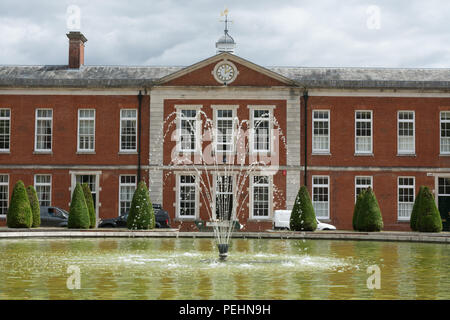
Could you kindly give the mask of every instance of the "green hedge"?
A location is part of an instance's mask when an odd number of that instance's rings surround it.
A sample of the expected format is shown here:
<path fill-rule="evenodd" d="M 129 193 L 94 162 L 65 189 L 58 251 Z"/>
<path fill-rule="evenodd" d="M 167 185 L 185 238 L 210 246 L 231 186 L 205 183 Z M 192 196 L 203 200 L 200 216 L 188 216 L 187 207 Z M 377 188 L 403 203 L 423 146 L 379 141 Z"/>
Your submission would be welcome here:
<path fill-rule="evenodd" d="M 153 207 L 149 197 L 149 193 L 146 185 L 144 181 L 140 181 L 138 186 L 134 193 L 130 209 L 127 220 L 127 228 L 135 230 L 138 229 L 153 229 L 155 226 L 155 219 Z"/>
<path fill-rule="evenodd" d="M 84 183 L 85 184 L 82 184 L 83 191 L 88 209 L 90 221 L 90 228 L 95 228 L 96 226 L 96 215 L 92 194 L 91 189 L 90 189 L 88 184 Z"/>
<path fill-rule="evenodd" d="M 442 220 L 433 195 L 429 188 L 425 186 L 422 191 L 415 200 L 418 202 L 416 212 L 417 217 L 416 226 L 416 230 L 420 232 L 442 232 Z"/>
<path fill-rule="evenodd" d="M 367 231 L 365 232 L 381 231 L 383 228 L 383 222 L 380 208 L 379 207 L 378 202 L 372 189 L 369 187 L 361 198 L 360 203 L 355 214 L 357 215 L 356 220 L 355 226 L 357 231 Z"/>
<path fill-rule="evenodd" d="M 415 231 L 419 231 L 417 229 L 417 222 L 419 207 L 421 206 L 420 203 L 423 197 L 422 194 L 424 190 L 425 187 L 424 186 L 420 186 L 419 191 L 415 199 L 413 207 L 410 218 L 410 226 L 411 230 Z"/>
<path fill-rule="evenodd" d="M 12 193 L 10 205 L 8 209 L 7 216 L 7 226 L 10 228 L 31 228 L 33 220 L 32 211 L 25 186 L 23 181 L 19 180 L 15 185 Z"/>
<path fill-rule="evenodd" d="M 82 186 L 78 183 L 77 183 L 74 191 L 72 196 L 69 213 L 68 224 L 68 228 L 84 229 L 88 229 L 90 225 L 89 211 L 86 202 Z"/>
<path fill-rule="evenodd" d="M 302 186 L 299 191 L 296 198 L 293 208 L 291 212 L 290 221 L 290 229 L 294 231 L 315 231 L 317 228 L 317 222 L 315 212 L 306 186 Z"/>
<path fill-rule="evenodd" d="M 36 191 L 34 187 L 35 186 L 29 185 L 26 189 L 31 208 L 32 212 L 32 228 L 36 228 L 40 226 L 41 222 L 40 215 L 40 206 Z"/>
<path fill-rule="evenodd" d="M 361 207 L 366 190 L 364 188 L 359 194 L 357 197 L 357 199 L 354 208 L 353 217 L 352 222 L 353 230 L 357 230 L 357 224 L 358 214 L 361 209 Z"/>

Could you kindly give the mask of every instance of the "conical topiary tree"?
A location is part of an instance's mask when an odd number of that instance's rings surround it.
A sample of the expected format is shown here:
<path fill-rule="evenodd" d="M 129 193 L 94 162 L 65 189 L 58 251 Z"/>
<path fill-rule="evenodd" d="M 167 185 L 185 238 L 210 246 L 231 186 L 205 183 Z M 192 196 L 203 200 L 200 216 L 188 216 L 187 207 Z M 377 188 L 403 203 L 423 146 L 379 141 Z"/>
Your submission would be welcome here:
<path fill-rule="evenodd" d="M 416 231 L 417 231 L 417 221 L 418 213 L 420 205 L 420 201 L 421 201 L 423 197 L 422 195 L 424 188 L 424 186 L 420 186 L 419 191 L 415 199 L 413 207 L 410 218 L 410 226 L 411 230 Z"/>
<path fill-rule="evenodd" d="M 416 227 L 417 231 L 422 232 L 442 232 L 442 222 L 440 214 L 438 209 L 436 205 L 434 197 L 429 188 L 425 186 L 422 191 L 418 205 L 417 212 L 417 218 Z"/>
<path fill-rule="evenodd" d="M 88 209 L 89 213 L 90 223 L 90 228 L 95 228 L 96 226 L 96 215 L 91 189 L 90 189 L 88 184 L 84 183 L 85 184 L 82 184 L 83 191 Z"/>
<path fill-rule="evenodd" d="M 82 186 L 78 182 L 73 193 L 70 206 L 68 222 L 68 228 L 84 229 L 88 229 L 90 225 L 90 221 L 88 208 L 86 202 L 84 195 Z"/>
<path fill-rule="evenodd" d="M 134 193 L 130 209 L 127 220 L 127 228 L 135 230 L 138 229 L 153 229 L 155 226 L 155 219 L 153 207 L 149 197 L 149 193 L 146 185 L 144 181 L 140 181 L 138 186 Z"/>
<path fill-rule="evenodd" d="M 383 222 L 381 212 L 376 198 L 373 191 L 369 186 L 361 199 L 361 203 L 358 209 L 356 220 L 356 230 L 369 232 L 376 231 L 381 231 L 383 228 Z"/>
<path fill-rule="evenodd" d="M 315 212 L 306 186 L 302 186 L 299 191 L 296 198 L 293 208 L 291 212 L 290 221 L 290 229 L 294 231 L 315 231 L 317 228 L 317 222 Z"/>
<path fill-rule="evenodd" d="M 357 199 L 354 208 L 353 217 L 352 222 L 353 230 L 357 230 L 357 225 L 356 227 L 358 214 L 360 210 L 362 203 L 366 190 L 364 189 L 363 188 L 357 197 Z"/>
<path fill-rule="evenodd" d="M 32 216 L 32 211 L 25 186 L 23 181 L 19 180 L 15 185 L 12 193 L 10 206 L 9 206 L 7 214 L 7 226 L 10 228 L 31 228 L 33 219 Z"/>
<path fill-rule="evenodd" d="M 26 189 L 32 212 L 32 228 L 36 228 L 40 226 L 41 222 L 40 215 L 40 206 L 36 191 L 34 187 L 35 186 L 29 185 Z"/>

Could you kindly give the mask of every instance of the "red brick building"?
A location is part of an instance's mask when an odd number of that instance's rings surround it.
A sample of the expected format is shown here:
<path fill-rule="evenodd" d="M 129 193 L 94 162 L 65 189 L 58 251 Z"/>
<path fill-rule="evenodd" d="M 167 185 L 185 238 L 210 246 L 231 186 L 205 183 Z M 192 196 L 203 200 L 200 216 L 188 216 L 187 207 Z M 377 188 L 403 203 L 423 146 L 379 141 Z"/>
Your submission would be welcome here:
<path fill-rule="evenodd" d="M 286 67 L 265 68 L 225 51 L 188 67 L 84 66 L 84 46 L 86 39 L 81 33 L 69 33 L 69 64 L 65 66 L 0 66 L 0 224 L 5 224 L 5 216 L 13 186 L 18 179 L 36 187 L 42 205 L 51 205 L 68 209 L 72 191 L 77 182 L 89 182 L 95 198 L 97 215 L 101 219 L 117 216 L 127 210 L 137 181 L 144 179 L 149 187 L 152 201 L 161 204 L 170 214 L 174 225 L 184 230 L 196 230 L 195 221 L 207 221 L 226 198 L 226 210 L 248 230 L 264 230 L 271 227 L 274 209 L 291 209 L 300 185 L 308 186 L 319 219 L 332 223 L 339 229 L 350 229 L 356 193 L 369 186 L 374 189 L 382 211 L 386 230 L 409 230 L 409 215 L 420 184 L 433 189 L 446 229 L 450 207 L 450 69 L 320 68 Z M 265 159 L 264 165 L 254 163 Z"/>

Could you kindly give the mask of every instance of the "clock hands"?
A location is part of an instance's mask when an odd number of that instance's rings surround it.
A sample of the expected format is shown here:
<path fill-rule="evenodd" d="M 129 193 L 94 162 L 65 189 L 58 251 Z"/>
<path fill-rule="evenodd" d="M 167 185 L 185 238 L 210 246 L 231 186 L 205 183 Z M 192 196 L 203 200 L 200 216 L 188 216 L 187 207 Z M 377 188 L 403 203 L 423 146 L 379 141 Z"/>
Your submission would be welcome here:
<path fill-rule="evenodd" d="M 225 85 L 234 81 L 236 77 L 239 73 L 233 63 L 229 61 L 224 60 L 224 61 L 219 62 L 211 72 L 214 76 L 217 81 Z"/>

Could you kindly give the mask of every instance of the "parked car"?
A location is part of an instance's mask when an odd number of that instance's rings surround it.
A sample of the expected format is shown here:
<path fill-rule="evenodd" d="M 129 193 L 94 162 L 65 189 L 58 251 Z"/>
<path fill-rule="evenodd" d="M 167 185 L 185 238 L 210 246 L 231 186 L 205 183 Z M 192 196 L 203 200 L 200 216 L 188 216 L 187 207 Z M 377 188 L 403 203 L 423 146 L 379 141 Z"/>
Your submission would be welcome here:
<path fill-rule="evenodd" d="M 170 218 L 168 212 L 162 208 L 161 204 L 153 204 L 153 208 L 155 213 L 155 227 L 158 228 L 170 228 Z"/>
<path fill-rule="evenodd" d="M 99 222 L 98 227 L 101 228 L 114 228 L 118 227 L 118 228 L 122 227 L 126 227 L 127 225 L 128 212 L 118 217 L 101 220 Z"/>
<path fill-rule="evenodd" d="M 155 228 L 170 228 L 170 218 L 168 212 L 162 208 L 161 204 L 153 204 L 153 207 L 155 215 Z M 115 228 L 126 227 L 127 225 L 128 212 L 118 217 L 109 219 L 101 220 L 98 227 L 107 228 Z"/>
<path fill-rule="evenodd" d="M 330 224 L 324 223 L 320 221 L 316 218 L 317 224 L 317 229 L 315 230 L 336 230 L 336 227 Z"/>
<path fill-rule="evenodd" d="M 290 227 L 290 220 L 291 210 L 276 210 L 274 213 L 273 229 L 289 229 Z M 336 227 L 330 224 L 320 222 L 316 217 L 317 225 L 317 229 L 315 230 L 336 230 Z"/>
<path fill-rule="evenodd" d="M 69 213 L 65 210 L 57 207 L 47 206 L 41 206 L 40 209 L 41 224 L 39 225 L 42 227 L 67 227 Z"/>

